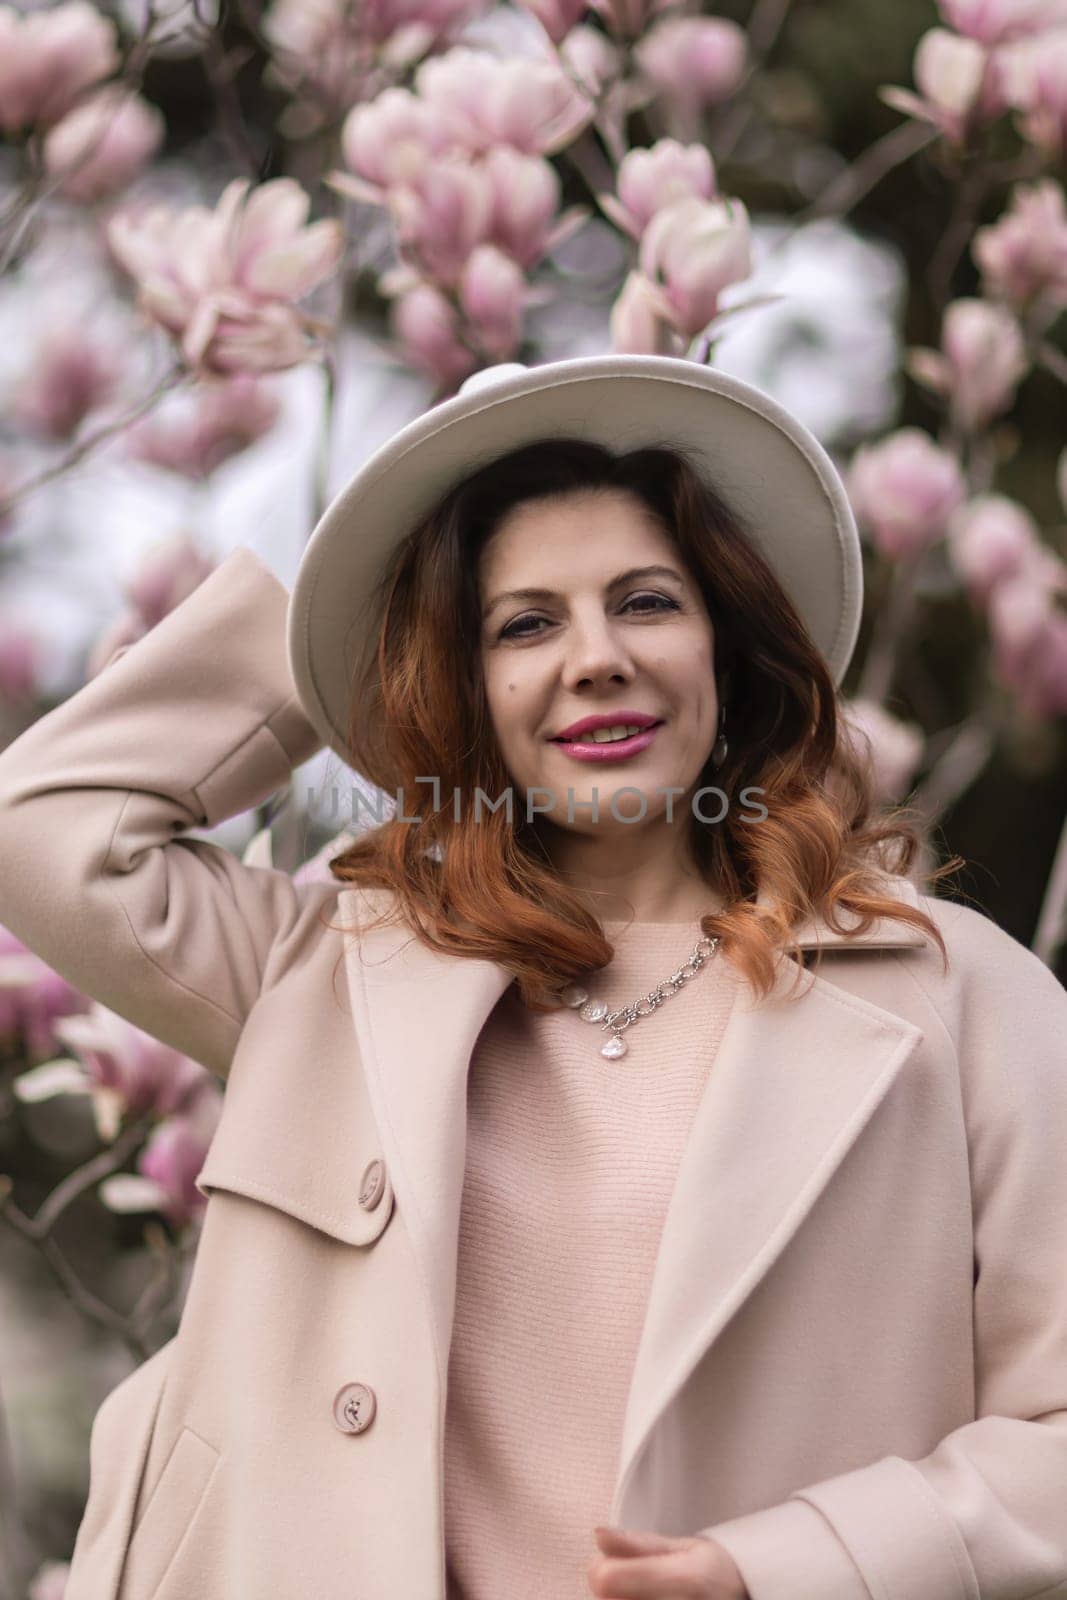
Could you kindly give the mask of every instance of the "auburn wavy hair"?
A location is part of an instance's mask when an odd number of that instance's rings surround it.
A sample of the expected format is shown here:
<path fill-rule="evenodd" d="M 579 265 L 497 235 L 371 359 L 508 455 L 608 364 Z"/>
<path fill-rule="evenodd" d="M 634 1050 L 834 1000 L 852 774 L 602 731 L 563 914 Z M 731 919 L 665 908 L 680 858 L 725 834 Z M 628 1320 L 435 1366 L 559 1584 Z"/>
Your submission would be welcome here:
<path fill-rule="evenodd" d="M 790 930 L 813 912 L 841 931 L 840 910 L 859 917 L 853 933 L 886 916 L 917 925 L 948 956 L 939 929 L 927 914 L 880 891 L 880 874 L 907 874 L 922 841 L 919 826 L 906 806 L 876 809 L 870 766 L 845 732 L 832 675 L 787 594 L 737 515 L 681 452 L 661 443 L 618 454 L 584 439 L 551 436 L 513 450 L 463 477 L 407 535 L 382 573 L 371 607 L 378 647 L 353 685 L 348 739 L 354 768 L 391 796 L 403 793 L 404 807 L 329 859 L 330 871 L 343 883 L 392 890 L 396 900 L 377 921 L 403 920 L 434 950 L 501 963 L 514 975 L 523 1002 L 537 1012 L 551 1009 L 550 992 L 606 966 L 615 952 L 597 920 L 554 869 L 544 844 L 543 818 L 508 817 L 504 809 L 471 815 L 474 791 L 497 797 L 511 783 L 492 728 L 478 648 L 482 627 L 478 581 L 480 552 L 506 512 L 523 501 L 599 489 L 629 491 L 655 515 L 702 591 L 715 631 L 715 671 L 733 730 L 724 766 L 705 765 L 698 782 L 731 794 L 759 787 L 768 816 L 757 823 L 740 820 L 731 802 L 721 823 L 703 823 L 689 811 L 692 859 L 725 908 L 701 921 L 761 999 L 772 991 L 780 952 L 804 963 Z M 930 875 L 931 884 L 964 863 L 957 856 Z M 439 803 L 426 780 L 431 773 L 440 777 Z M 762 888 L 772 903 L 753 905 Z"/>

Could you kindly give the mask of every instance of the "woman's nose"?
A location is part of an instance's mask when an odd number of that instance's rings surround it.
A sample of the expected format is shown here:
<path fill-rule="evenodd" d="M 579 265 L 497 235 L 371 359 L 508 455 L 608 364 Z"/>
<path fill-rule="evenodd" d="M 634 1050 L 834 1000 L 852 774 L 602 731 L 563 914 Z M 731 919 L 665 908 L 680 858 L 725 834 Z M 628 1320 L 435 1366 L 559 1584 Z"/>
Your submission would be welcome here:
<path fill-rule="evenodd" d="M 581 682 L 630 678 L 633 670 L 630 657 L 618 635 L 612 628 L 607 618 L 571 622 L 568 628 L 565 649 L 564 679 L 569 685 Z"/>

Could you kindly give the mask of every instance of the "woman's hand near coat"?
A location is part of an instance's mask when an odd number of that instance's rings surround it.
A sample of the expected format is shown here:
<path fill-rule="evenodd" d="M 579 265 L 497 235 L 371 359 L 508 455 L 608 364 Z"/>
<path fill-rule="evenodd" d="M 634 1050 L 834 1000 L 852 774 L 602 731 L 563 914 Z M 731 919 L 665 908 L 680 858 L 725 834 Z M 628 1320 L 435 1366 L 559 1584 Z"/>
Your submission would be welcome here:
<path fill-rule="evenodd" d="M 601 1527 L 594 1530 L 600 1553 L 588 1564 L 589 1591 L 600 1600 L 752 1600 L 735 1561 L 721 1544 L 704 1535 L 673 1538 L 650 1532 Z"/>

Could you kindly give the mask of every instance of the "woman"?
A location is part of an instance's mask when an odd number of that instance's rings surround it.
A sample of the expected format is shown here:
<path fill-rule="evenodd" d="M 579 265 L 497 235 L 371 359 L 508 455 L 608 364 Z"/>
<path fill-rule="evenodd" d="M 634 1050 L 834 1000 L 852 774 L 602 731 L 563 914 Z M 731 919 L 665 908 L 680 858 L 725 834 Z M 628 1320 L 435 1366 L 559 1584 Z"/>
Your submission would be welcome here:
<path fill-rule="evenodd" d="M 0 755 L 1 920 L 80 987 L 228 1078 L 223 1117 L 198 1181 L 209 1202 L 179 1334 L 107 1397 L 93 1425 L 90 1492 L 66 1600 L 254 1600 L 686 1595 L 721 1600 L 1005 1600 L 1067 1592 L 1067 1090 L 1064 992 L 1040 961 L 974 910 L 920 893 L 907 877 L 917 843 L 906 816 L 875 816 L 865 769 L 840 733 L 835 697 L 859 628 L 861 566 L 855 530 L 832 464 L 804 428 L 752 388 L 673 358 L 610 357 L 483 373 L 371 457 L 310 540 L 291 600 L 255 555 L 240 548 L 158 627 Z M 332 858 L 327 882 L 251 867 L 188 833 L 259 804 L 324 743 L 398 799 L 398 813 Z"/>

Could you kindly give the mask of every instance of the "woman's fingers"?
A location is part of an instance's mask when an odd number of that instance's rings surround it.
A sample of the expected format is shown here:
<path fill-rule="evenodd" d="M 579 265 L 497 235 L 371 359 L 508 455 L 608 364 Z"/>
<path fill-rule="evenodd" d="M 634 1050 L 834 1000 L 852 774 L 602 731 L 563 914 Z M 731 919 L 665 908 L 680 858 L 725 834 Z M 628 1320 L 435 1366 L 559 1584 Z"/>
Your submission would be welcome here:
<path fill-rule="evenodd" d="M 673 1538 L 649 1531 L 634 1531 L 601 1526 L 593 1530 L 601 1553 L 593 1558 L 588 1570 L 591 1592 L 602 1600 L 703 1600 L 713 1600 L 715 1594 L 705 1552 L 697 1548 L 702 1542 L 691 1537 Z"/>
<path fill-rule="evenodd" d="M 651 1531 L 637 1531 L 608 1526 L 598 1526 L 593 1530 L 600 1548 L 606 1554 L 620 1554 L 647 1553 L 672 1550 L 687 1541 L 662 1535 Z"/>

